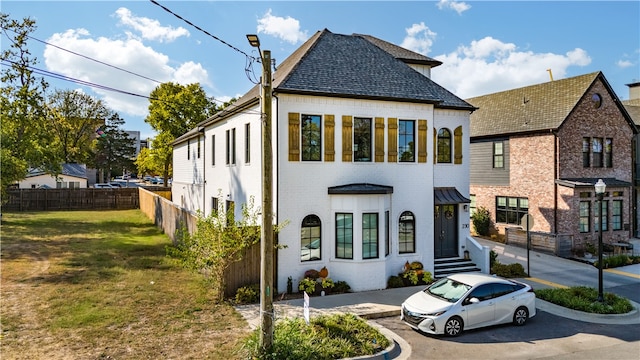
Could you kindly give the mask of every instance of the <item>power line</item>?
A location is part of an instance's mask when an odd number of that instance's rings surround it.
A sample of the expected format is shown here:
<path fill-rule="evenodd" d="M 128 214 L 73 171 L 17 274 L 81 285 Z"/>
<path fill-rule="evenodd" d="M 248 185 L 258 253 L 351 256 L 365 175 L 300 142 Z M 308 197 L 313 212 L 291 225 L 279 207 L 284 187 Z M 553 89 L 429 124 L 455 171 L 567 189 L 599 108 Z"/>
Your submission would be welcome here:
<path fill-rule="evenodd" d="M 159 84 L 163 82 L 133 72 L 107 63 L 75 52 L 61 47 L 47 42 L 33 37 L 28 35 L 26 36 L 31 39 L 56 48 L 61 50 L 72 54 L 101 64 L 121 71 L 152 81 Z"/>
<path fill-rule="evenodd" d="M 258 59 L 249 55 L 243 51 L 221 39 L 196 25 L 180 16 L 164 6 L 160 4 L 154 0 L 149 0 L 154 4 L 160 7 L 167 12 L 171 14 L 200 31 L 234 50 L 246 56 L 246 57 L 254 59 L 254 61 L 260 62 Z"/>

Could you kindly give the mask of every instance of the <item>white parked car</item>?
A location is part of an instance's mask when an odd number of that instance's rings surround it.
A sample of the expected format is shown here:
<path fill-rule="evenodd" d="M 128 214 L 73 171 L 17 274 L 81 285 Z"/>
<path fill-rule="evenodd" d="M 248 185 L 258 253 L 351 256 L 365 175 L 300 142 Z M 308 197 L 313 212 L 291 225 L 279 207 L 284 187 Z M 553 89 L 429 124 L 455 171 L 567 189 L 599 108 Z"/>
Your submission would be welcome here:
<path fill-rule="evenodd" d="M 532 288 L 528 285 L 517 281 L 479 273 L 466 273 L 452 275 L 438 280 L 421 291 L 411 296 L 402 304 L 401 319 L 414 329 L 431 334 L 443 334 L 451 336 L 457 336 L 463 331 L 497 324 L 510 323 L 520 326 L 525 324 L 528 319 L 536 315 L 535 300 L 535 295 Z"/>
<path fill-rule="evenodd" d="M 117 187 L 109 183 L 97 183 L 92 186 L 95 188 L 107 188 L 111 189 L 113 188 L 117 188 Z"/>
<path fill-rule="evenodd" d="M 312 241 L 311 242 L 311 243 L 301 248 L 301 261 L 305 261 L 320 260 L 321 256 L 320 255 L 320 239 L 316 239 Z"/>

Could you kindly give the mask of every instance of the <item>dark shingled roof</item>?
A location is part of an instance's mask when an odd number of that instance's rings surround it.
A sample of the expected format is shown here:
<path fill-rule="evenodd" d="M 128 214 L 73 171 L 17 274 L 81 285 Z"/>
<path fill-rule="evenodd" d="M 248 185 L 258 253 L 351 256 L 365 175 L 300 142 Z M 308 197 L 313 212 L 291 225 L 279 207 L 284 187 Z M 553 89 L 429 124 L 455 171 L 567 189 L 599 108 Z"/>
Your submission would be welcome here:
<path fill-rule="evenodd" d="M 600 74 L 600 71 L 588 74 L 505 91 L 467 99 L 470 103 L 479 108 L 471 116 L 471 137 L 476 137 L 500 134 L 508 134 L 553 129 L 557 129 L 567 117 L 587 90 Z"/>
<path fill-rule="evenodd" d="M 363 38 L 390 54 L 396 58 L 410 64 L 429 65 L 433 67 L 440 66 L 442 62 L 412 51 L 406 49 L 396 45 L 369 35 L 358 34 L 354 34 L 354 36 L 358 36 Z"/>
<path fill-rule="evenodd" d="M 410 67 L 404 62 L 372 42 L 372 37 L 364 37 L 360 35 L 346 35 L 334 34 L 327 30 L 315 34 L 311 40 L 315 40 L 308 50 L 302 54 L 296 52 L 290 57 L 300 56 L 291 69 L 282 79 L 276 75 L 284 69 L 279 69 L 274 76 L 274 92 L 279 93 L 288 93 L 398 101 L 432 103 L 438 107 L 474 110 L 472 106 Z"/>
<path fill-rule="evenodd" d="M 395 101 L 433 104 L 437 108 L 447 108 L 474 111 L 473 106 L 413 69 L 408 64 L 416 64 L 438 66 L 441 62 L 368 35 L 345 35 L 335 34 L 325 29 L 317 32 L 280 64 L 272 75 L 274 93 L 285 93 Z M 219 112 L 173 142 L 175 144 L 197 135 L 203 126 L 227 117 L 259 102 L 259 83 L 230 106 Z"/>

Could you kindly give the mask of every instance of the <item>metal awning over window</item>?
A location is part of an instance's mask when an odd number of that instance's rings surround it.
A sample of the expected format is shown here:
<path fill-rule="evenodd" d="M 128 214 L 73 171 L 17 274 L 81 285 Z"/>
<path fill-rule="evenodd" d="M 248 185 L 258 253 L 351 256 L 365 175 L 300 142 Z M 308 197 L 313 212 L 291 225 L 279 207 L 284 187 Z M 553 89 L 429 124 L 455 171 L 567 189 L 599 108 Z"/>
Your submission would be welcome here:
<path fill-rule="evenodd" d="M 393 194 L 393 187 L 391 186 L 380 185 L 364 183 L 357 183 L 355 184 L 350 184 L 338 186 L 330 187 L 328 189 L 328 194 L 333 195 L 349 195 L 358 194 L 362 195 L 379 194 Z"/>
<path fill-rule="evenodd" d="M 464 197 L 456 188 L 452 187 L 443 187 L 439 188 L 434 188 L 434 205 L 445 205 L 465 203 L 469 203 L 472 201 Z"/>

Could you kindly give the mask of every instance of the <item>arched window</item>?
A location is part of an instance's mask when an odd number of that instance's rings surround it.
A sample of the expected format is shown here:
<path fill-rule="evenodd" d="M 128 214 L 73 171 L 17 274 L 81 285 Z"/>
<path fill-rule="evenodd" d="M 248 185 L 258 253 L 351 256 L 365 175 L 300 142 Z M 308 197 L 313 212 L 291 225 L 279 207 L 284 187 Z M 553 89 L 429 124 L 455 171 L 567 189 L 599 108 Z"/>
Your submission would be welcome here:
<path fill-rule="evenodd" d="M 452 141 L 451 133 L 448 129 L 443 128 L 438 131 L 437 140 L 437 163 L 451 163 L 451 139 Z"/>
<path fill-rule="evenodd" d="M 321 222 L 318 216 L 314 215 L 308 215 L 303 219 L 301 227 L 301 253 L 300 257 L 301 261 L 312 261 L 321 259 Z"/>
<path fill-rule="evenodd" d="M 399 253 L 415 253 L 415 219 L 413 213 L 409 211 L 405 211 L 400 215 L 399 224 Z"/>

